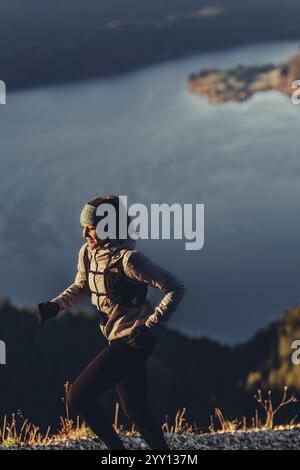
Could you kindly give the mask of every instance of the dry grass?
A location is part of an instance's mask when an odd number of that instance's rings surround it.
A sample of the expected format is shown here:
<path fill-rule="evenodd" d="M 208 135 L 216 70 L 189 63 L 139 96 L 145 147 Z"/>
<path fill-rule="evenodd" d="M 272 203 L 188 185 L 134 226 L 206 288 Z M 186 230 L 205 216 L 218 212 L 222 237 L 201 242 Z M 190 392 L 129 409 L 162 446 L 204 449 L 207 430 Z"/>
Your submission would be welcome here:
<path fill-rule="evenodd" d="M 211 433 L 242 432 L 256 432 L 262 430 L 278 430 L 299 428 L 300 424 L 295 423 L 295 418 L 285 425 L 275 425 L 274 422 L 276 416 L 281 409 L 291 404 L 299 402 L 293 394 L 288 399 L 288 387 L 285 387 L 283 393 L 280 403 L 274 407 L 272 396 L 272 392 L 269 390 L 266 398 L 265 399 L 260 389 L 254 397 L 257 403 L 264 412 L 264 417 L 263 421 L 260 417 L 258 408 L 255 411 L 255 415 L 251 420 L 249 425 L 245 417 L 241 420 L 226 420 L 220 409 L 215 409 L 215 415 L 211 417 L 211 424 L 209 428 Z M 217 423 L 217 428 L 215 424 L 215 419 Z"/>
<path fill-rule="evenodd" d="M 165 417 L 165 422 L 162 426 L 162 428 L 164 432 L 173 433 L 199 433 L 198 427 L 195 423 L 191 424 L 188 423 L 185 417 L 186 410 L 184 407 L 182 410 L 178 410 L 177 414 L 176 412 L 175 420 L 174 424 L 170 425 L 168 421 L 168 416 Z"/>
<path fill-rule="evenodd" d="M 59 430 L 52 434 L 50 426 L 44 436 L 38 427 L 30 423 L 25 419 L 20 411 L 16 414 L 13 414 L 9 421 L 5 416 L 4 421 L 0 427 L 0 445 L 5 447 L 18 446 L 22 447 L 27 446 L 45 446 L 51 444 L 68 440 L 83 440 L 87 439 L 92 440 L 97 438 L 83 421 L 82 423 L 78 416 L 75 422 L 70 418 L 69 411 L 64 397 L 66 417 L 61 417 Z M 255 432 L 260 430 L 281 429 L 293 429 L 300 426 L 293 420 L 286 425 L 274 426 L 274 420 L 279 410 L 297 401 L 293 394 L 289 399 L 287 395 L 288 390 L 285 386 L 281 402 L 275 407 L 273 406 L 271 391 L 265 399 L 260 389 L 255 396 L 257 402 L 265 413 L 264 421 L 259 416 L 258 408 L 255 411 L 255 415 L 248 424 L 246 418 L 239 420 L 226 420 L 220 409 L 216 409 L 214 417 L 211 416 L 211 424 L 208 430 L 212 433 L 241 432 Z M 167 415 L 162 426 L 163 432 L 174 433 L 191 433 L 200 434 L 200 431 L 195 423 L 189 424 L 185 417 L 186 409 L 184 408 L 177 412 L 173 423 L 169 423 L 169 418 Z M 123 425 L 119 425 L 119 418 L 120 410 L 119 403 L 116 403 L 113 427 L 119 435 L 134 436 L 138 434 L 133 424 L 129 431 L 124 429 Z M 67 395 L 69 384 L 65 384 L 65 392 Z"/>
<path fill-rule="evenodd" d="M 15 414 L 13 414 L 10 423 L 5 415 L 4 421 L 2 426 L 0 430 L 0 444 L 6 447 L 16 445 L 21 446 L 25 444 L 30 445 L 47 445 L 50 441 L 49 433 L 51 428 L 49 427 L 45 436 L 40 433 L 38 427 L 28 422 L 28 419 L 24 420 L 20 430 L 17 424 L 17 419 Z M 23 418 L 20 412 L 18 412 L 17 417 Z"/>
<path fill-rule="evenodd" d="M 60 417 L 60 429 L 56 433 L 51 433 L 51 427 L 48 428 L 46 435 L 43 435 L 38 427 L 28 422 L 22 415 L 20 411 L 16 414 L 13 414 L 9 421 L 6 416 L 2 425 L 0 427 L 0 445 L 5 447 L 18 446 L 22 447 L 27 446 L 43 446 L 68 440 L 88 439 L 93 440 L 97 438 L 85 423 L 81 421 L 79 417 L 74 421 L 70 419 L 68 409 L 65 417 Z M 165 432 L 174 433 L 198 433 L 196 426 L 188 424 L 185 418 L 185 409 L 178 411 L 175 417 L 174 423 L 170 424 L 167 416 L 162 428 Z M 130 430 L 125 429 L 123 425 L 119 424 L 120 405 L 116 402 L 113 426 L 118 434 L 133 437 L 139 435 L 133 424 Z"/>

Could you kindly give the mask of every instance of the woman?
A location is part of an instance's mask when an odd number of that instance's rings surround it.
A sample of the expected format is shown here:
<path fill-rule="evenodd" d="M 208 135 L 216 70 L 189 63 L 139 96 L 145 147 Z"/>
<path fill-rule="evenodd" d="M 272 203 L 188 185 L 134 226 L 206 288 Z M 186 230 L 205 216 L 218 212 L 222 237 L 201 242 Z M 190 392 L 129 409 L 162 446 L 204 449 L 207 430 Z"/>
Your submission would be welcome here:
<path fill-rule="evenodd" d="M 106 445 L 111 450 L 125 449 L 120 438 L 111 425 L 103 409 L 97 401 L 97 397 L 110 388 L 114 386 L 119 396 L 123 410 L 132 421 L 151 449 L 168 449 L 162 429 L 150 412 L 147 399 L 146 361 L 154 349 L 156 341 L 155 331 L 160 323 L 168 319 L 183 297 L 185 290 L 184 286 L 176 277 L 153 263 L 142 253 L 134 249 L 134 243 L 131 239 L 123 240 L 98 239 L 96 228 L 101 218 L 97 214 L 97 208 L 102 204 L 112 204 L 116 211 L 116 221 L 119 221 L 119 199 L 116 195 L 102 198 L 96 198 L 87 203 L 82 210 L 80 221 L 86 242 L 79 251 L 78 271 L 74 283 L 52 301 L 39 304 L 37 310 L 38 317 L 41 322 L 54 317 L 60 312 L 72 306 L 86 296 L 90 296 L 92 304 L 97 307 L 100 317 L 100 329 L 108 341 L 108 345 L 86 368 L 71 386 L 67 399 L 69 408 L 77 412 Z M 158 288 L 164 295 L 154 312 L 146 298 L 148 285 Z M 127 216 L 127 227 L 131 220 Z M 118 222 L 116 231 L 118 235 Z"/>

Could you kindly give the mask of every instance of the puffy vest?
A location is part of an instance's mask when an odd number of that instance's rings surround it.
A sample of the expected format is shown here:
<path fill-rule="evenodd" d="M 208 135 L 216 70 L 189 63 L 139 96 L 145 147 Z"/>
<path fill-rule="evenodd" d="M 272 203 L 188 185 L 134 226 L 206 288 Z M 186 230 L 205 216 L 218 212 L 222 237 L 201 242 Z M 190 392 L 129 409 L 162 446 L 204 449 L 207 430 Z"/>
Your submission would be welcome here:
<path fill-rule="evenodd" d="M 114 260 L 111 259 L 115 252 L 112 251 L 107 264 L 103 271 L 92 271 L 90 268 L 90 260 L 88 251 L 88 247 L 86 247 L 84 253 L 84 262 L 88 287 L 91 294 L 95 294 L 99 299 L 100 302 L 100 296 L 105 296 L 114 303 L 130 307 L 134 307 L 142 305 L 146 298 L 148 291 L 148 285 L 131 279 L 124 273 L 123 266 L 123 257 L 128 250 L 125 250 L 118 259 Z M 104 292 L 92 291 L 89 285 L 89 274 L 103 275 L 103 280 Z"/>

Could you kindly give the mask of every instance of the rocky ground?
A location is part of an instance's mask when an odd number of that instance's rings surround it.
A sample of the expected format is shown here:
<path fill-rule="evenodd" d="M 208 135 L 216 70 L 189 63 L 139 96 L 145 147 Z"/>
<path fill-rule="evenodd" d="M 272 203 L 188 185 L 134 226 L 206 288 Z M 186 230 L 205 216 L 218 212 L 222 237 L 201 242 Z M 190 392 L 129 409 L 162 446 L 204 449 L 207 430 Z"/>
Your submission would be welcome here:
<path fill-rule="evenodd" d="M 216 434 L 204 434 L 200 435 L 192 434 L 166 434 L 167 441 L 172 449 L 177 450 L 299 450 L 300 446 L 300 429 L 287 430 L 265 431 L 243 433 L 243 432 Z M 32 446 L 22 447 L 26 450 L 104 450 L 105 446 L 101 443 L 88 440 L 66 440 L 68 441 L 54 443 L 47 446 Z M 138 437 L 122 437 L 125 446 L 129 449 L 134 449 L 147 450 L 145 443 Z M 17 450 L 21 448 L 13 446 L 9 448 Z M 0 450 L 5 450 L 5 448 L 0 446 Z"/>

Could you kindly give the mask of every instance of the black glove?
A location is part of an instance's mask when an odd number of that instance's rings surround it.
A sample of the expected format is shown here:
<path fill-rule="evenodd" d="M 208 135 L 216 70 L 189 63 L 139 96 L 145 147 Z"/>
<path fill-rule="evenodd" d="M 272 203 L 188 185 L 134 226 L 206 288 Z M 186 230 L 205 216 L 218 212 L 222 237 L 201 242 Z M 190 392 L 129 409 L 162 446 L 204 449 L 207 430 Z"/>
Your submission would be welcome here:
<path fill-rule="evenodd" d="M 47 301 L 49 302 L 40 303 L 36 308 L 36 315 L 40 323 L 42 323 L 49 319 L 56 317 L 60 311 L 59 303 Z"/>
<path fill-rule="evenodd" d="M 147 327 L 144 322 L 143 324 L 137 327 L 131 335 L 129 335 L 127 342 L 128 345 L 135 348 L 141 348 L 144 344 L 145 346 L 148 342 L 153 340 L 154 335 L 151 331 L 151 328 Z"/>

